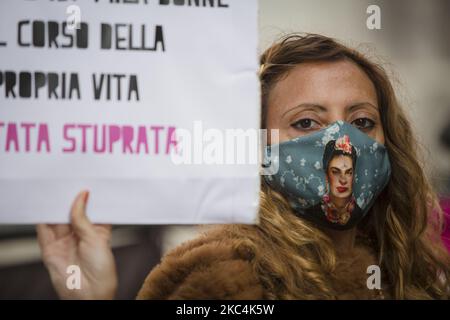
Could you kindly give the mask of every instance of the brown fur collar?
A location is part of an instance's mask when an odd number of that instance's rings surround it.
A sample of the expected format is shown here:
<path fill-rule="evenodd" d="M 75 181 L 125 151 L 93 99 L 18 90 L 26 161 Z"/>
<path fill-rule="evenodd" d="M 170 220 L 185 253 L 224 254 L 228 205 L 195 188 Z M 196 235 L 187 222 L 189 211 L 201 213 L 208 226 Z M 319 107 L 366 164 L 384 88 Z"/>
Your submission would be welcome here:
<path fill-rule="evenodd" d="M 153 269 L 145 281 L 137 297 L 139 299 L 266 299 L 266 293 L 258 278 L 254 265 L 255 254 L 244 249 L 239 245 L 240 241 L 234 237 L 232 233 L 226 232 L 226 227 L 220 227 L 209 231 L 196 239 L 185 243 L 175 249 L 165 256 L 160 264 Z M 364 247 L 357 247 L 352 254 L 340 256 L 334 274 L 330 275 L 338 292 L 338 299 L 372 299 L 378 297 L 377 293 L 367 288 L 366 283 L 368 277 L 367 270 L 368 265 L 376 264 L 374 255 Z M 297 299 L 303 299 L 299 295 Z"/>

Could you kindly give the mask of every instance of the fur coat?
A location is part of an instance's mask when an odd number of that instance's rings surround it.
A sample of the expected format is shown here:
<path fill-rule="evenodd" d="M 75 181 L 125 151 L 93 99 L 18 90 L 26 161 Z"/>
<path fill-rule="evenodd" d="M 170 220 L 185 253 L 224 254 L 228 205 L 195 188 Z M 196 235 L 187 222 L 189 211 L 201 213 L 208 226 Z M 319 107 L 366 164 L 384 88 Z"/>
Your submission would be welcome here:
<path fill-rule="evenodd" d="M 176 248 L 163 257 L 161 263 L 154 268 L 147 277 L 136 298 L 141 299 L 266 299 L 277 295 L 269 291 L 262 285 L 256 266 L 257 252 L 253 252 L 244 246 L 232 233 L 226 232 L 226 227 L 224 226 L 209 231 L 195 239 L 187 242 Z M 370 299 L 387 298 L 386 293 L 376 290 L 369 290 L 366 283 L 368 278 L 367 267 L 376 263 L 374 255 L 365 247 L 356 247 L 352 254 L 339 256 L 334 277 L 336 283 L 332 286 L 338 289 L 338 299 Z M 297 293 L 294 298 L 304 299 L 305 297 Z"/>

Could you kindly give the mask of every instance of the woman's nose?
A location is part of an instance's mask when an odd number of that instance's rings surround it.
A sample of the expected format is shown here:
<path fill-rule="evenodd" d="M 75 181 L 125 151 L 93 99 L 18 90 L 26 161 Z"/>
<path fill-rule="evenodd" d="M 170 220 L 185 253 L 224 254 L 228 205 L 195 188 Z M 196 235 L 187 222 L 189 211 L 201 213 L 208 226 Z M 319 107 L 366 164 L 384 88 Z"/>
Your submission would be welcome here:
<path fill-rule="evenodd" d="M 340 178 L 339 181 L 341 185 L 346 185 L 347 183 L 347 179 L 343 178 Z"/>
<path fill-rule="evenodd" d="M 347 102 L 337 102 L 339 103 L 334 103 L 335 107 L 331 108 L 326 120 L 328 121 L 327 125 L 329 125 L 335 122 L 340 121 L 346 121 L 347 118 L 345 110 L 345 105 L 346 107 Z"/>

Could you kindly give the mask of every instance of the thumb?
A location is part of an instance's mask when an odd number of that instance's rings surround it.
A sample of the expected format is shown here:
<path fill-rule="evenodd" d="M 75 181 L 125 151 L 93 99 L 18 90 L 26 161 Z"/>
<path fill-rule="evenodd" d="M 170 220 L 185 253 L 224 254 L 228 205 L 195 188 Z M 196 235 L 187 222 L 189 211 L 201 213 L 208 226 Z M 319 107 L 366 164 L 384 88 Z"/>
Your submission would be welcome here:
<path fill-rule="evenodd" d="M 77 196 L 74 201 L 72 205 L 71 212 L 71 224 L 75 234 L 82 238 L 87 236 L 95 231 L 93 224 L 89 220 L 86 214 L 86 206 L 88 199 L 89 195 L 89 191 L 81 191 Z"/>

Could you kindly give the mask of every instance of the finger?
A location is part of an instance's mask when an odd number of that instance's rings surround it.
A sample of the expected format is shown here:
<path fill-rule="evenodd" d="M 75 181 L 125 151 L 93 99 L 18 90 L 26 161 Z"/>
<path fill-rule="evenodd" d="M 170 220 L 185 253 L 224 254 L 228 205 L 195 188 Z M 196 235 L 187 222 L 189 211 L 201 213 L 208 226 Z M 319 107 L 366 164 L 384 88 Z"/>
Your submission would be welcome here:
<path fill-rule="evenodd" d="M 112 237 L 112 230 L 111 225 L 101 224 L 97 224 L 99 225 L 95 225 L 95 227 L 96 235 L 107 242 L 110 246 L 111 245 Z"/>
<path fill-rule="evenodd" d="M 94 233 L 95 231 L 93 224 L 89 220 L 86 215 L 86 205 L 88 200 L 89 192 L 87 191 L 81 191 L 77 196 L 72 206 L 71 213 L 71 224 L 74 231 L 80 238 L 82 238 Z"/>
<path fill-rule="evenodd" d="M 96 224 L 95 226 L 100 229 L 106 231 L 111 232 L 112 228 L 112 225 L 108 224 Z"/>
<path fill-rule="evenodd" d="M 111 241 L 112 233 L 112 227 L 111 225 L 103 224 L 102 224 L 95 225 L 96 234 L 101 235 L 106 239 L 106 240 Z"/>
<path fill-rule="evenodd" d="M 59 224 L 51 226 L 55 235 L 56 239 L 62 238 L 63 237 L 71 233 L 70 225 L 68 224 Z"/>
<path fill-rule="evenodd" d="M 49 225 L 45 224 L 39 224 L 36 226 L 37 236 L 38 242 L 41 248 L 43 248 L 48 244 L 52 242 L 55 238 L 55 235 L 52 229 Z"/>

